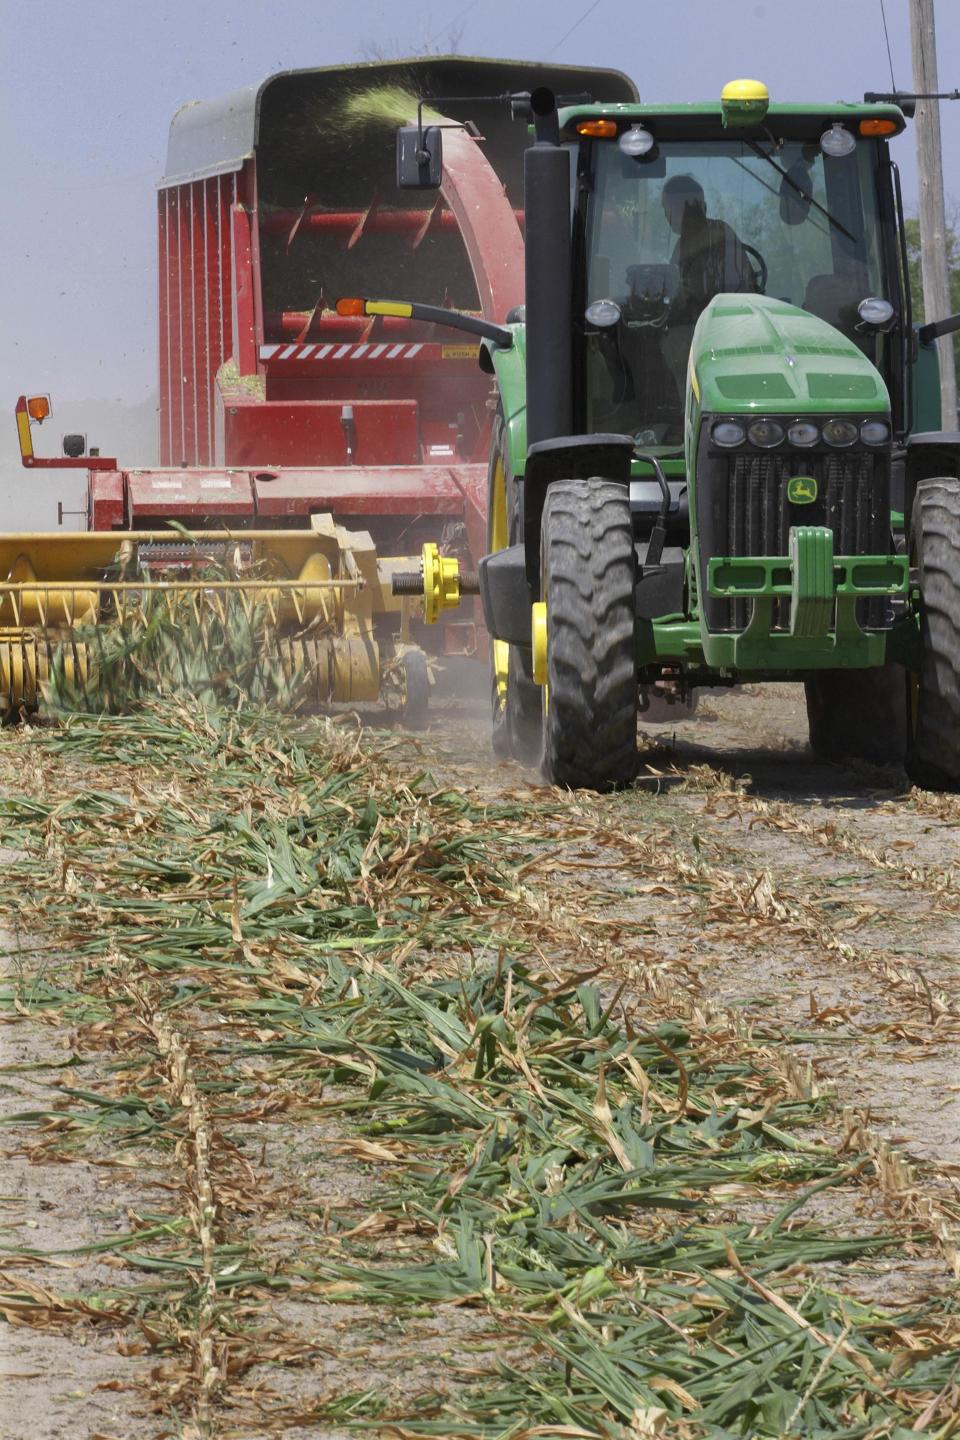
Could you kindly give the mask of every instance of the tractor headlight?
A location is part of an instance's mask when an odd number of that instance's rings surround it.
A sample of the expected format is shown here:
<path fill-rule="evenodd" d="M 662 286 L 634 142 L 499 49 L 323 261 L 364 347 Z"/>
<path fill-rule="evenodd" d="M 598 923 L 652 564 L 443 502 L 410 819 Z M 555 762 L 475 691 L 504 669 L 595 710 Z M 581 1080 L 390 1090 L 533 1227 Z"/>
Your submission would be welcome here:
<path fill-rule="evenodd" d="M 880 445 L 886 443 L 890 437 L 890 427 L 885 421 L 875 420 L 867 420 L 860 426 L 860 437 L 868 445 Z"/>
<path fill-rule="evenodd" d="M 888 301 L 880 297 L 867 297 L 858 304 L 858 313 L 863 324 L 869 328 L 885 332 L 889 330 L 896 318 L 896 313 L 892 304 Z"/>
<path fill-rule="evenodd" d="M 718 445 L 729 448 L 740 444 L 744 441 L 746 432 L 742 425 L 733 421 L 721 421 L 714 424 L 711 430 L 711 439 Z"/>
<path fill-rule="evenodd" d="M 588 323 L 598 328 L 608 328 L 618 324 L 622 315 L 620 306 L 613 299 L 600 299 L 591 303 L 585 310 L 585 318 Z"/>
<path fill-rule="evenodd" d="M 752 422 L 749 426 L 747 431 L 750 441 L 760 448 L 768 449 L 779 445 L 784 439 L 785 434 L 784 427 L 776 421 L 768 419 L 763 419 Z"/>
<path fill-rule="evenodd" d="M 800 447 L 809 447 L 817 444 L 820 439 L 820 431 L 817 425 L 808 421 L 799 421 L 788 427 L 787 437 L 790 444 Z"/>
<path fill-rule="evenodd" d="M 855 443 L 859 434 L 858 425 L 848 420 L 835 418 L 826 422 L 823 427 L 823 439 L 832 446 L 840 448 L 849 446 Z"/>

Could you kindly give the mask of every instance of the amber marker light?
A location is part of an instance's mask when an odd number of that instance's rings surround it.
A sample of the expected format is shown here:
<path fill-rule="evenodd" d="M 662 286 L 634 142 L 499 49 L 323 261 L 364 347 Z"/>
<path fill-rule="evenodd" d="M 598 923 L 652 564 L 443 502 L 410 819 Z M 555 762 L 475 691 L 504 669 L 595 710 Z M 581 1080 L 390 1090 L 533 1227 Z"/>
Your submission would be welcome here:
<path fill-rule="evenodd" d="M 859 133 L 864 136 L 888 136 L 898 133 L 899 127 L 896 121 L 886 118 L 870 118 L 859 121 Z"/>
<path fill-rule="evenodd" d="M 364 316 L 366 312 L 366 303 L 363 298 L 355 297 L 347 297 L 336 300 L 336 313 L 340 316 Z"/>
<path fill-rule="evenodd" d="M 591 138 L 616 138 L 618 127 L 616 121 L 605 119 L 591 119 L 581 121 L 576 124 L 576 130 L 579 135 Z"/>
<path fill-rule="evenodd" d="M 52 409 L 49 396 L 41 395 L 27 398 L 27 411 L 31 420 L 40 423 L 50 416 Z"/>

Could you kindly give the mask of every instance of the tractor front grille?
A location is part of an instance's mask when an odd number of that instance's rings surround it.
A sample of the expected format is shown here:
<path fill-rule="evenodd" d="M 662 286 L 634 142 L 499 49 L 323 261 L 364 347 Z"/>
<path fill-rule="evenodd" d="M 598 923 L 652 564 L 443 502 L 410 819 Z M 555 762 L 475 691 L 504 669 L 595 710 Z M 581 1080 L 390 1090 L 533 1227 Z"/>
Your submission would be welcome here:
<path fill-rule="evenodd" d="M 861 449 L 839 452 L 786 450 L 773 454 L 747 450 L 718 454 L 714 447 L 702 441 L 697 474 L 697 495 L 702 574 L 711 556 L 788 556 L 789 529 L 798 525 L 827 526 L 833 531 L 835 555 L 884 554 L 890 553 L 890 454 Z M 708 628 L 713 632 L 742 630 L 750 620 L 753 601 L 731 601 L 704 596 Z M 883 599 L 858 602 L 857 619 L 864 628 L 881 628 L 888 623 Z M 814 479 L 818 493 L 813 503 L 792 504 L 786 495 L 789 480 L 800 475 Z M 782 600 L 773 608 L 776 629 L 789 629 L 789 600 Z"/>

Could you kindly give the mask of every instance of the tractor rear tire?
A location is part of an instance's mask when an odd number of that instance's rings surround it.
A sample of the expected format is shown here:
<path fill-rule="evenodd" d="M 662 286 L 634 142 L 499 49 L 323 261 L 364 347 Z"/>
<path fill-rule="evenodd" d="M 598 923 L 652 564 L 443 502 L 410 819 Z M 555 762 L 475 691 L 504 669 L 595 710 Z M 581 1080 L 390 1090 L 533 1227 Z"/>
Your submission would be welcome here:
<path fill-rule="evenodd" d="M 532 676 L 531 650 L 491 640 L 491 671 L 492 746 L 496 755 L 532 767 L 538 764 L 541 751 L 541 693 Z M 493 425 L 488 483 L 488 554 L 523 540 L 522 502 L 519 488 L 511 472 L 505 422 L 499 411 Z M 505 674 L 498 674 L 498 668 L 503 668 L 505 659 Z"/>
<path fill-rule="evenodd" d="M 919 578 L 921 662 L 919 674 L 910 676 L 907 703 L 909 739 L 905 769 L 913 783 L 925 789 L 960 791 L 960 479 L 934 478 L 919 483 L 913 508 L 911 549 Z"/>
<path fill-rule="evenodd" d="M 889 664 L 869 669 L 821 671 L 808 675 L 805 685 L 810 747 L 816 759 L 827 762 L 859 760 L 878 765 L 903 764 L 906 745 L 906 731 L 903 694 L 903 672 L 900 666 Z"/>
<path fill-rule="evenodd" d="M 557 786 L 607 791 L 630 783 L 636 774 L 638 686 L 634 638 L 636 560 L 627 487 L 600 479 L 553 482 L 548 488 L 541 529 L 541 599 L 546 603 L 547 683 L 543 705 L 541 766 L 546 779 Z"/>
<path fill-rule="evenodd" d="M 492 707 L 493 719 L 492 742 L 495 753 L 501 758 L 513 759 L 525 766 L 536 766 L 539 760 L 542 741 L 541 696 L 540 689 L 533 680 L 529 653 L 516 646 L 510 646 L 507 673 L 507 688 L 505 700 L 499 696 L 496 672 L 492 680 Z"/>

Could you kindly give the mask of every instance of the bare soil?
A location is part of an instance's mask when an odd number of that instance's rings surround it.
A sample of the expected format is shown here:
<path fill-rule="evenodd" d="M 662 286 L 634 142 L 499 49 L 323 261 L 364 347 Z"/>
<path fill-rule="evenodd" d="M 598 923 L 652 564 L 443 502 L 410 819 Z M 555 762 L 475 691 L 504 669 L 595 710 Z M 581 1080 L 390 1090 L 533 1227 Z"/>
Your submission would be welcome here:
<path fill-rule="evenodd" d="M 557 934 L 589 931 L 609 954 L 610 980 L 677 1010 L 726 1016 L 731 1025 L 789 1047 L 799 1086 L 812 1084 L 837 1097 L 828 1125 L 838 1146 L 868 1137 L 883 1161 L 877 1208 L 939 1204 L 940 1245 L 912 1262 L 893 1256 L 872 1266 L 861 1291 L 905 1303 L 950 1284 L 955 1250 L 948 1215 L 960 1196 L 960 801 L 911 792 L 901 773 L 817 765 L 808 752 L 801 690 L 770 685 L 726 692 L 702 701 L 695 717 L 642 727 L 643 770 L 631 792 L 605 798 L 548 791 L 534 774 L 492 757 L 483 707 L 452 701 L 440 706 L 429 734 L 405 742 L 411 759 L 490 802 L 550 803 L 557 819 L 545 821 L 550 842 L 524 879 L 529 901 L 549 912 Z M 428 1388 L 455 1391 L 459 1375 L 491 1367 L 497 1349 L 481 1318 L 452 1307 L 400 1323 L 393 1312 L 337 1303 L 335 1298 L 286 1291 L 258 1318 L 278 1335 L 277 1360 L 244 1374 L 234 1433 L 250 1437 L 282 1432 L 293 1440 L 338 1440 L 349 1431 L 309 1421 L 311 1407 L 347 1386 L 400 1399 Z M 114 1331 L 78 1324 L 74 1334 L 13 1327 L 5 1339 L 6 1437 L 33 1440 L 56 1435 L 113 1440 L 166 1433 L 144 1398 L 142 1358 L 119 1355 Z M 141 1170 L 101 1164 L 90 1150 L 66 1163 L 37 1152 L 34 1127 L 12 1125 L 0 1133 L 7 1164 L 0 1223 L 8 1244 L 48 1251 L 83 1246 L 158 1204 L 154 1185 L 170 1180 L 170 1158 L 145 1153 Z M 361 1215 L 383 1167 L 351 1157 L 338 1122 L 286 1121 L 281 1115 L 232 1132 L 248 1163 L 277 1194 L 276 1219 L 248 1237 L 261 1259 L 324 1244 L 324 1213 L 332 1206 Z M 73 1054 L 68 1036 L 18 1015 L 3 1035 L 0 1105 L 6 1115 L 45 1104 L 47 1078 Z M 6 1279 L 56 1287 L 120 1282 L 95 1256 L 62 1256 L 14 1266 Z M 70 1084 L 95 1082 L 98 1057 L 84 1054 Z M 829 1192 L 820 1199 L 827 1216 L 839 1201 Z"/>
<path fill-rule="evenodd" d="M 770 684 L 717 693 L 701 701 L 694 717 L 640 727 L 642 771 L 634 789 L 613 797 L 551 795 L 595 832 L 589 842 L 565 843 L 552 855 L 544 881 L 559 891 L 575 923 L 603 927 L 636 975 L 655 974 L 711 1007 L 734 1010 L 749 1025 L 810 1034 L 805 1050 L 818 1077 L 890 1139 L 960 1180 L 960 798 L 911 791 L 903 772 L 818 764 L 809 753 L 802 688 Z M 432 759 L 442 774 L 494 798 L 550 795 L 534 773 L 483 755 L 483 719 L 471 712 L 429 739 Z M 609 832 L 646 836 L 652 828 L 660 834 L 665 874 L 673 873 L 673 887 L 653 887 Z M 693 899 L 684 879 L 700 888 Z"/>

